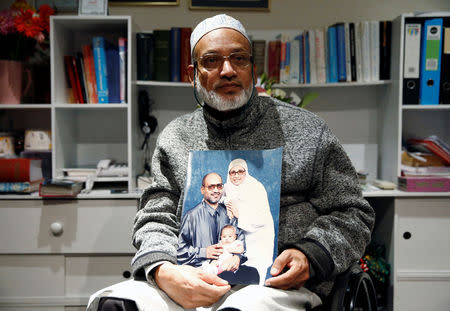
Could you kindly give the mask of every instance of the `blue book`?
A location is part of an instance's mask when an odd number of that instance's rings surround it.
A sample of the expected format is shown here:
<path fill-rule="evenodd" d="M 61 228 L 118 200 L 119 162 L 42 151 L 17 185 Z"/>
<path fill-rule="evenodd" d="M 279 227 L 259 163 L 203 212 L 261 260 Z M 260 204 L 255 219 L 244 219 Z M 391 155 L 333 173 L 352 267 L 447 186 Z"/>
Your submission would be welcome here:
<path fill-rule="evenodd" d="M 338 81 L 338 75 L 337 52 L 336 31 L 336 27 L 337 26 L 333 25 L 329 27 L 327 31 L 328 35 L 328 69 L 327 82 L 332 83 L 337 83 Z"/>
<path fill-rule="evenodd" d="M 304 62 L 305 64 L 304 69 L 305 75 L 305 79 L 304 83 L 310 84 L 310 73 L 309 48 L 309 32 L 307 31 L 305 31 L 303 40 L 304 42 Z"/>
<path fill-rule="evenodd" d="M 120 103 L 120 59 L 118 46 L 107 41 L 105 41 L 106 54 L 107 68 L 107 75 L 108 97 L 108 103 Z"/>
<path fill-rule="evenodd" d="M 97 83 L 97 90 L 99 103 L 108 103 L 109 101 L 108 91 L 107 72 L 106 56 L 105 45 L 105 40 L 103 37 L 97 36 L 92 38 L 94 64 Z"/>
<path fill-rule="evenodd" d="M 440 74 L 442 39 L 442 32 L 443 18 L 437 18 L 435 19 L 430 19 L 425 21 L 424 25 L 424 29 L 422 37 L 420 75 L 420 105 L 439 105 Z"/>
<path fill-rule="evenodd" d="M 336 25 L 336 35 L 337 57 L 337 63 L 338 81 L 341 82 L 347 82 L 346 63 L 345 40 L 345 27 L 344 23 L 339 23 L 337 24 Z"/>
<path fill-rule="evenodd" d="M 172 27 L 170 31 L 170 81 L 175 82 L 181 82 L 181 64 L 180 66 L 181 60 L 181 28 L 177 27 Z"/>

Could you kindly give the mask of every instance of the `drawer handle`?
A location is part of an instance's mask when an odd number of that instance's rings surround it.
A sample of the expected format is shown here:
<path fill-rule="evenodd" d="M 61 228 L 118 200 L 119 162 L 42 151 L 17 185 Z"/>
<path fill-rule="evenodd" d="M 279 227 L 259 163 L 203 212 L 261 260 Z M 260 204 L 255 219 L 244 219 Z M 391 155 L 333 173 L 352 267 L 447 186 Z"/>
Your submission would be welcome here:
<path fill-rule="evenodd" d="M 124 278 L 128 279 L 132 276 L 131 275 L 130 271 L 124 271 L 122 275 L 123 275 Z"/>
<path fill-rule="evenodd" d="M 403 238 L 406 240 L 410 239 L 412 235 L 410 232 L 407 231 L 403 233 Z"/>
<path fill-rule="evenodd" d="M 50 227 L 51 231 L 54 236 L 60 236 L 63 232 L 63 225 L 59 222 L 55 222 L 50 225 Z"/>

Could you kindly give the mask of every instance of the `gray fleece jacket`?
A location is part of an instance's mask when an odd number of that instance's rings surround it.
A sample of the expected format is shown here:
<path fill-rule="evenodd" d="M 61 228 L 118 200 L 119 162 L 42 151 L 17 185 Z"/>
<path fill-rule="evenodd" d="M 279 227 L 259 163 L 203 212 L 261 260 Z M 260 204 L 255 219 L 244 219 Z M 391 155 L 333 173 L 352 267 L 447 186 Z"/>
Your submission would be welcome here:
<path fill-rule="evenodd" d="M 280 252 L 287 248 L 297 248 L 307 256 L 315 273 L 305 286 L 323 297 L 329 294 L 335 275 L 344 271 L 361 257 L 370 239 L 374 221 L 374 211 L 362 195 L 354 168 L 339 142 L 321 118 L 310 112 L 268 97 L 253 96 L 248 104 L 226 116 L 206 106 L 172 121 L 159 135 L 152 161 L 152 171 L 155 181 L 142 195 L 134 226 L 133 243 L 137 250 L 132 266 L 135 278 L 145 278 L 144 269 L 153 263 L 164 260 L 176 263 L 178 237 L 189 151 L 194 150 L 257 150 L 283 147 L 278 247 Z"/>

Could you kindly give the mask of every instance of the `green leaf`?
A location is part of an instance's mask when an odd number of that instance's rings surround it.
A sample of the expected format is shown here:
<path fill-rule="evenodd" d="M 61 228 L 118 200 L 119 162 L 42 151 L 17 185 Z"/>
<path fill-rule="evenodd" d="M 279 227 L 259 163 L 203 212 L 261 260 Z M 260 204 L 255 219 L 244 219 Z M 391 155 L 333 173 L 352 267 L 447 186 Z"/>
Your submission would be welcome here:
<path fill-rule="evenodd" d="M 309 92 L 304 95 L 301 101 L 298 106 L 299 107 L 304 108 L 315 99 L 319 96 L 319 94 L 315 92 Z"/>

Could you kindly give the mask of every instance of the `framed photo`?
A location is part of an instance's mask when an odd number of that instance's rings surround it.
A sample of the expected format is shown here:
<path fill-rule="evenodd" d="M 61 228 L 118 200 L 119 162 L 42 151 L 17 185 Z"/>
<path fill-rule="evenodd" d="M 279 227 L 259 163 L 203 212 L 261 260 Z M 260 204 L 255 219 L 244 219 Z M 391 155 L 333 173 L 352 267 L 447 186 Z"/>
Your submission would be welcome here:
<path fill-rule="evenodd" d="M 108 0 L 79 0 L 79 4 L 78 15 L 102 15 L 106 16 L 108 13 Z"/>
<path fill-rule="evenodd" d="M 242 10 L 251 10 L 270 11 L 270 0 L 190 0 L 189 7 L 191 9 L 209 9 Z"/>
<path fill-rule="evenodd" d="M 56 12 L 77 12 L 78 8 L 78 0 L 34 0 L 34 6 L 37 10 L 42 4 L 47 4 L 51 6 Z"/>
<path fill-rule="evenodd" d="M 154 6 L 160 5 L 164 5 L 162 6 L 168 5 L 172 5 L 174 6 L 179 5 L 179 0 L 170 0 L 166 1 L 156 0 L 109 0 L 110 5 L 120 5 L 124 6 L 128 5 L 147 6 L 156 5 Z"/>

